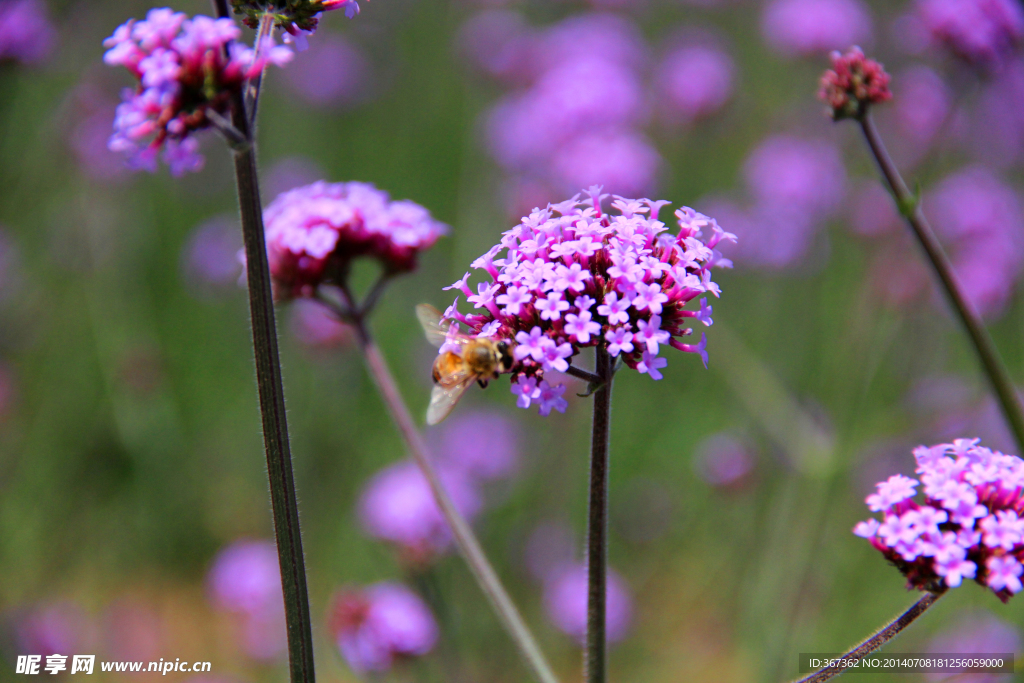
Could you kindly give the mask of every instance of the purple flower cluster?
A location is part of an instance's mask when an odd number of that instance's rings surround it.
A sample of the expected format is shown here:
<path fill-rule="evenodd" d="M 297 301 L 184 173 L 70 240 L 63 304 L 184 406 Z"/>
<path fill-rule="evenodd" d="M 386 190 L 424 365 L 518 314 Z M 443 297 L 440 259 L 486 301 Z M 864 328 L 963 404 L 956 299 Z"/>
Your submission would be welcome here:
<path fill-rule="evenodd" d="M 365 183 L 329 183 L 320 181 L 282 193 L 267 206 L 264 213 L 268 258 L 277 296 L 282 298 L 312 296 L 319 285 L 343 283 L 352 259 L 361 256 L 375 257 L 389 273 L 413 270 L 419 252 L 432 246 L 440 236 L 447 232 L 447 226 L 433 219 L 425 208 L 411 201 L 391 201 L 387 193 Z"/>
<path fill-rule="evenodd" d="M 40 62 L 50 54 L 56 37 L 56 33 L 47 16 L 45 5 L 41 0 L 7 0 L 0 4 L 0 62 L 12 60 L 28 64 Z"/>
<path fill-rule="evenodd" d="M 1017 51 L 1024 36 L 1024 10 L 1016 0 L 918 0 L 916 8 L 918 17 L 933 41 L 946 47 L 960 58 L 975 66 L 989 70 L 998 69 Z"/>
<path fill-rule="evenodd" d="M 241 645 L 248 655 L 256 659 L 267 660 L 276 658 L 286 651 L 286 632 L 279 562 L 275 544 L 271 541 L 238 541 L 222 550 L 214 560 L 208 575 L 209 594 L 214 604 L 241 617 Z"/>
<path fill-rule="evenodd" d="M 872 23 L 869 8 L 860 0 L 773 0 L 766 4 L 762 18 L 762 35 L 769 46 L 785 56 L 805 56 L 828 53 L 834 50 L 845 50 L 851 45 L 869 43 L 872 33 Z"/>
<path fill-rule="evenodd" d="M 523 183 L 537 182 L 558 192 L 599 182 L 624 195 L 650 193 L 661 158 L 639 130 L 645 118 L 645 99 L 639 69 L 646 58 L 642 40 L 634 24 L 612 15 L 593 14 L 573 17 L 542 31 L 529 31 L 519 22 L 514 23 L 517 30 L 502 52 L 490 56 L 496 63 L 509 62 L 516 68 L 505 67 L 508 75 L 524 86 L 501 100 L 490 112 L 487 125 L 492 153 L 499 164 Z"/>
<path fill-rule="evenodd" d="M 518 225 L 504 233 L 501 242 L 471 264 L 488 278 L 470 289 L 470 272 L 448 288 L 461 291 L 479 312 L 467 315 L 458 312 L 458 297 L 443 315 L 457 332 L 458 322 L 467 326 L 471 335 L 514 341 L 512 391 L 523 409 L 536 403 L 542 415 L 567 408 L 562 384 L 552 385 L 544 378 L 548 372 L 567 372 L 570 360 L 585 347 L 604 345 L 611 356 L 621 358 L 628 366 L 659 380 L 668 361 L 658 355 L 662 345 L 699 354 L 707 365 L 706 337 L 697 344 L 684 344 L 680 338 L 691 335 L 690 318 L 710 326 L 712 308 L 702 299 L 698 310 L 686 310 L 684 305 L 708 291 L 718 297 L 721 289 L 711 280 L 711 267 L 728 264 L 715 249 L 722 239 L 736 239 L 720 228 L 715 220 L 686 207 L 675 212 L 681 232 L 676 236 L 656 217 L 666 202 L 615 197 L 611 204 L 617 214 L 602 210 L 600 188 L 591 188 L 585 200 L 579 196 L 532 212 Z"/>
<path fill-rule="evenodd" d="M 587 620 L 588 579 L 586 565 L 574 565 L 563 566 L 545 580 L 543 595 L 544 606 L 548 617 L 558 629 L 581 644 L 585 641 Z M 608 570 L 606 590 L 606 641 L 611 642 L 621 641 L 627 635 L 632 617 L 632 600 L 624 580 L 613 570 Z"/>
<path fill-rule="evenodd" d="M 469 520 L 480 514 L 484 504 L 482 488 L 489 483 L 512 477 L 518 469 L 520 453 L 516 422 L 500 412 L 477 410 L 458 414 L 429 435 L 439 456 L 436 466 L 447 491 L 460 513 Z M 363 528 L 370 535 L 396 545 L 404 562 L 412 567 L 425 565 L 447 550 L 452 540 L 450 530 L 419 467 L 409 460 L 387 467 L 373 477 L 364 490 L 359 503 L 359 514 Z"/>
<path fill-rule="evenodd" d="M 668 52 L 657 69 L 656 83 L 658 92 L 664 99 L 664 111 L 667 118 L 685 123 L 708 117 L 720 110 L 732 96 L 735 67 L 732 59 L 728 53 L 710 40 L 697 41 L 686 41 Z"/>
<path fill-rule="evenodd" d="M 770 269 L 787 268 L 805 259 L 820 227 L 840 206 L 845 195 L 846 175 L 840 151 L 831 143 L 821 139 L 800 137 L 789 134 L 779 134 L 767 138 L 752 151 L 744 163 L 743 172 L 750 204 L 746 206 L 725 199 L 713 202 L 707 207 L 741 239 L 739 243 L 729 255 L 744 265 Z"/>
<path fill-rule="evenodd" d="M 329 613 L 329 628 L 342 655 L 355 673 L 379 672 L 388 670 L 396 660 L 425 655 L 433 649 L 439 634 L 437 625 L 430 610 L 421 598 L 403 585 L 389 582 L 382 582 L 360 589 L 344 589 L 333 598 Z"/>
<path fill-rule="evenodd" d="M 1021 576 L 1024 572 L 1024 477 L 1024 460 L 979 445 L 979 439 L 957 439 L 950 443 L 919 447 L 914 450 L 920 480 L 896 474 L 877 485 L 877 491 L 866 498 L 869 509 L 882 514 L 882 521 L 873 518 L 855 525 L 854 533 L 867 539 L 908 578 L 908 587 L 937 592 L 960 585 L 965 578 L 991 588 L 1003 602 L 1022 590 Z M 922 486 L 923 502 L 915 500 L 917 486 Z"/>
<path fill-rule="evenodd" d="M 216 19 L 200 15 L 188 19 L 186 14 L 164 8 L 150 10 L 143 21 L 130 20 L 116 29 L 113 35 L 104 41 L 106 64 L 125 66 L 138 80 L 137 88 L 125 90 L 114 121 L 114 133 L 109 142 L 110 150 L 128 154 L 130 166 L 155 171 L 159 152 L 163 149 L 163 158 L 175 176 L 201 169 L 203 162 L 194 133 L 212 126 L 210 112 L 229 118 L 230 100 L 248 78 L 260 73 L 268 63 L 283 65 L 293 56 L 289 48 L 274 45 L 272 35 L 259 48 L 259 53 L 236 42 L 242 31 L 229 19 Z"/>

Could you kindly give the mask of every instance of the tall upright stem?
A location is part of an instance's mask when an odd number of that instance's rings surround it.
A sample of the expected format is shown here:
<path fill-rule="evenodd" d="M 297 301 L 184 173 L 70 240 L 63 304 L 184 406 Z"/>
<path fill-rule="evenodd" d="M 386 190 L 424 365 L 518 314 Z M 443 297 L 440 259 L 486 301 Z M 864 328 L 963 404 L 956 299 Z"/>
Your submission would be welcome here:
<path fill-rule="evenodd" d="M 291 683 L 314 683 L 315 677 L 310 615 L 298 510 L 291 459 L 270 274 L 267 256 L 253 134 L 241 91 L 233 100 L 232 123 L 248 143 L 234 150 L 234 163 L 247 268 L 247 278 L 257 382 L 259 396 L 275 533 L 282 581 L 289 656 Z M 226 0 L 213 0 L 218 16 L 231 16 Z"/>
<path fill-rule="evenodd" d="M 887 624 L 874 635 L 862 642 L 838 659 L 842 664 L 836 664 L 819 670 L 814 673 L 795 682 L 796 683 L 822 683 L 842 673 L 853 664 L 859 660 L 877 650 L 891 640 L 935 603 L 943 593 L 936 593 L 928 592 L 903 613 Z"/>
<path fill-rule="evenodd" d="M 602 343 L 596 347 L 595 370 L 599 384 L 594 394 L 589 500 L 587 558 L 588 580 L 587 625 L 584 658 L 584 680 L 588 683 L 604 683 L 606 679 L 606 596 L 608 479 L 611 399 L 613 372 L 613 361 Z"/>
<path fill-rule="evenodd" d="M 921 209 L 919 200 L 911 193 L 891 158 L 870 115 L 866 113 L 860 120 L 861 127 L 868 145 L 897 201 L 899 209 L 908 222 L 940 281 L 950 303 L 964 326 L 975 349 L 984 372 L 994 390 L 1004 416 L 1014 436 L 1019 452 L 1024 453 L 1024 411 L 1007 369 L 979 315 L 964 295 L 951 265 Z"/>
<path fill-rule="evenodd" d="M 371 336 L 363 315 L 365 305 L 360 314 L 342 316 L 356 327 L 357 337 L 368 368 L 409 450 L 425 476 L 441 511 L 452 531 L 454 538 L 474 577 L 491 604 L 503 625 L 519 648 L 523 657 L 540 683 L 558 683 L 542 652 L 484 553 L 473 531 L 449 497 L 431 460 L 427 446 L 404 401 L 382 354 Z"/>

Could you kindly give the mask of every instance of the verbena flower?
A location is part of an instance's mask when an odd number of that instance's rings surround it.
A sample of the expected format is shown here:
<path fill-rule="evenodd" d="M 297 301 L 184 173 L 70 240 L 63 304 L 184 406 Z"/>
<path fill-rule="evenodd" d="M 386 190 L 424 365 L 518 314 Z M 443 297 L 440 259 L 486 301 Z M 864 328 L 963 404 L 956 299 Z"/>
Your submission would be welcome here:
<path fill-rule="evenodd" d="M 13 617 L 11 627 L 12 644 L 19 653 L 47 656 L 78 651 L 88 639 L 92 627 L 82 609 L 77 603 L 61 600 L 33 606 L 30 610 L 23 612 L 19 610 L 7 618 Z"/>
<path fill-rule="evenodd" d="M 289 48 L 273 45 L 273 37 L 268 37 L 257 55 L 255 51 L 236 42 L 242 31 L 229 19 L 217 19 L 200 15 L 188 19 L 186 14 L 163 8 L 150 10 L 143 21 L 129 20 L 104 41 L 106 64 L 125 66 L 138 80 L 137 88 L 125 90 L 115 116 L 114 133 L 109 142 L 109 149 L 127 154 L 132 167 L 155 171 L 160 150 L 173 175 L 200 170 L 204 162 L 193 134 L 212 125 L 210 112 L 229 118 L 230 103 L 234 94 L 239 92 L 246 80 L 260 73 L 268 63 L 283 65 L 293 56 Z"/>
<path fill-rule="evenodd" d="M 825 53 L 854 44 L 866 44 L 872 37 L 872 24 L 870 10 L 861 0 L 772 0 L 765 7 L 762 17 L 762 33 L 769 46 L 786 56 L 803 56 Z"/>
<path fill-rule="evenodd" d="M 585 640 L 587 620 L 588 577 L 585 565 L 562 565 L 553 571 L 545 580 L 543 595 L 544 606 L 548 617 L 558 629 L 582 644 Z M 632 599 L 626 584 L 613 569 L 607 572 L 606 597 L 606 640 L 610 642 L 621 641 L 628 633 L 632 615 Z"/>
<path fill-rule="evenodd" d="M 438 455 L 442 466 L 461 473 L 471 480 L 483 483 L 507 478 L 515 474 L 520 464 L 519 425 L 504 412 L 486 410 L 462 411 L 449 419 L 437 429 L 437 448 L 433 449 Z"/>
<path fill-rule="evenodd" d="M 659 93 L 664 99 L 664 108 L 669 118 L 683 122 L 690 122 L 712 115 L 723 107 L 732 95 L 735 66 L 730 55 L 711 41 L 706 43 L 684 44 L 668 53 L 658 68 L 657 79 Z"/>
<path fill-rule="evenodd" d="M 1024 12 L 1016 0 L 918 0 L 916 9 L 919 18 L 934 41 L 946 47 L 960 58 L 973 65 L 987 70 L 1001 68 L 1018 49 L 1024 36 Z"/>
<path fill-rule="evenodd" d="M 691 321 L 711 325 L 711 308 L 703 298 L 697 311 L 685 309 L 686 304 L 708 292 L 718 297 L 720 289 L 711 279 L 711 268 L 723 260 L 715 248 L 721 240 L 735 237 L 721 229 L 715 220 L 686 207 L 676 211 L 680 233 L 675 236 L 656 216 L 667 202 L 613 198 L 614 214 L 602 210 L 600 188 L 593 187 L 585 200 L 579 195 L 558 204 L 535 210 L 502 236 L 501 242 L 471 264 L 485 278 L 471 287 L 469 273 L 448 288 L 463 293 L 475 311 L 465 315 L 458 310 L 458 298 L 444 314 L 445 319 L 465 325 L 471 335 L 509 340 L 513 344 L 512 389 L 522 409 L 537 404 L 541 414 L 565 410 L 564 385 L 548 383 L 548 372 L 564 372 L 582 348 L 605 344 L 612 356 L 622 359 L 628 366 L 659 380 L 666 360 L 658 356 L 664 346 L 699 354 L 707 365 L 706 340 L 703 334 L 698 344 L 682 342 L 692 334 Z"/>
<path fill-rule="evenodd" d="M 396 544 L 405 562 L 414 566 L 427 564 L 450 547 L 452 539 L 450 528 L 436 502 L 425 476 L 415 463 L 406 461 L 391 466 L 376 474 L 365 487 L 359 502 L 359 516 L 363 529 L 372 536 Z M 463 517 L 471 520 L 481 510 L 482 502 L 479 493 L 469 477 L 458 471 L 448 468 L 440 472 L 441 479 L 455 506 Z"/>
<path fill-rule="evenodd" d="M 420 597 L 403 585 L 390 582 L 381 582 L 362 589 L 343 589 L 333 598 L 328 616 L 329 628 L 342 655 L 355 673 L 387 671 L 396 660 L 424 655 L 432 650 L 438 638 L 438 628 L 430 609 Z"/>
<path fill-rule="evenodd" d="M 40 0 L 7 0 L 0 4 L 0 61 L 11 60 L 29 64 L 40 62 L 50 54 L 57 35 L 47 16 L 45 3 Z"/>
<path fill-rule="evenodd" d="M 213 603 L 220 608 L 237 614 L 241 617 L 240 644 L 247 654 L 257 659 L 269 660 L 284 654 L 287 644 L 279 561 L 275 545 L 272 541 L 238 541 L 222 550 L 215 559 L 208 575 L 208 590 Z"/>
<path fill-rule="evenodd" d="M 918 447 L 914 451 L 919 479 L 896 475 L 877 485 L 877 492 L 865 498 L 870 510 L 881 514 L 881 519 L 870 519 L 853 528 L 856 535 L 866 538 L 908 578 L 908 587 L 937 592 L 960 585 L 964 579 L 971 579 L 991 589 L 1004 602 L 1022 590 L 1021 576 L 1024 572 L 1024 517 L 1024 460 L 980 446 L 979 439 L 958 439 L 950 443 Z"/>
<path fill-rule="evenodd" d="M 892 96 L 889 86 L 890 78 L 880 63 L 867 58 L 859 47 L 855 46 L 845 53 L 835 51 L 831 53 L 832 69 L 827 70 L 821 79 L 821 87 L 817 97 L 828 104 L 830 114 L 834 120 L 849 118 L 859 119 L 863 117 L 869 106 L 890 100 Z"/>
<path fill-rule="evenodd" d="M 339 284 L 344 282 L 352 259 L 361 256 L 376 258 L 388 273 L 405 272 L 414 269 L 418 254 L 433 245 L 449 228 L 433 219 L 426 209 L 410 200 L 391 201 L 387 193 L 365 183 L 329 183 L 320 181 L 281 194 L 265 208 L 264 217 L 269 264 L 277 298 L 312 296 L 320 284 Z"/>

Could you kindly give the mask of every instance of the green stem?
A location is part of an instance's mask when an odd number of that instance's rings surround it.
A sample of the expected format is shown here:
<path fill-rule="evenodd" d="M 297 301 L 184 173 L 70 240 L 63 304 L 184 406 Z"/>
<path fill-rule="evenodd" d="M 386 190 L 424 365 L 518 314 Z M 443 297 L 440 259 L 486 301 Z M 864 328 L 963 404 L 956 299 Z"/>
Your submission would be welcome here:
<path fill-rule="evenodd" d="M 1007 368 L 979 316 L 962 291 L 952 267 L 921 209 L 919 198 L 911 193 L 891 158 L 870 115 L 866 114 L 859 122 L 867 143 L 895 198 L 900 211 L 906 219 L 940 281 L 950 303 L 960 319 L 974 347 L 985 374 L 994 390 L 1004 416 L 1014 436 L 1019 452 L 1024 453 L 1024 412 Z"/>
<path fill-rule="evenodd" d="M 588 683 L 604 683 L 606 679 L 606 601 L 608 481 L 611 397 L 613 374 L 612 359 L 602 343 L 596 348 L 595 369 L 598 386 L 594 393 L 590 479 L 587 556 L 588 582 L 587 624 L 584 656 L 584 680 Z"/>

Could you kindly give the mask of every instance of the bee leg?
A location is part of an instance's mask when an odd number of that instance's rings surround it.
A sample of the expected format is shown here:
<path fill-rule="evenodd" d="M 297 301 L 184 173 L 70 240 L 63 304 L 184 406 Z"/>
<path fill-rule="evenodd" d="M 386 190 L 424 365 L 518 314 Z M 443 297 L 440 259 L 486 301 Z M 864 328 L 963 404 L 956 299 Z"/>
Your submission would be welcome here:
<path fill-rule="evenodd" d="M 478 379 L 477 381 L 478 385 L 482 388 L 486 388 L 488 383 L 488 379 Z"/>

